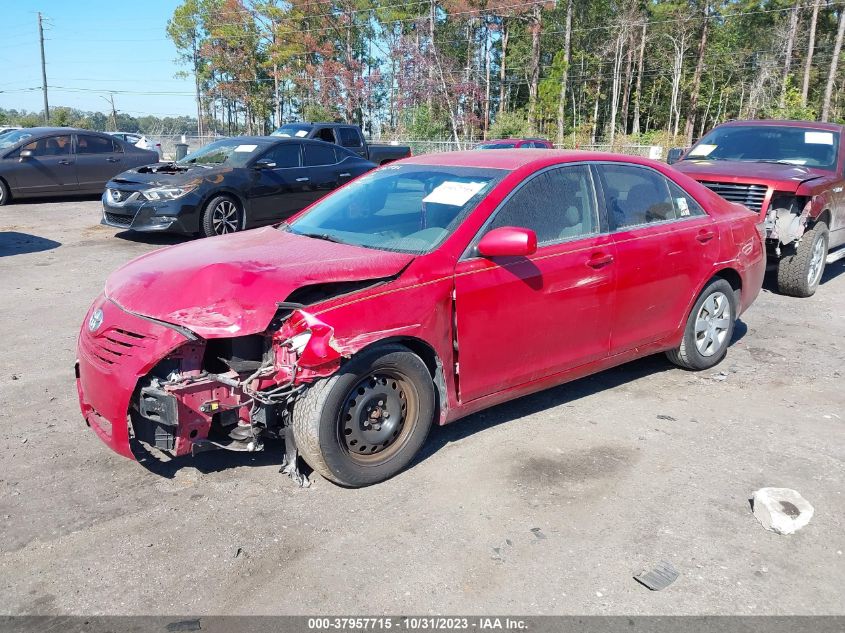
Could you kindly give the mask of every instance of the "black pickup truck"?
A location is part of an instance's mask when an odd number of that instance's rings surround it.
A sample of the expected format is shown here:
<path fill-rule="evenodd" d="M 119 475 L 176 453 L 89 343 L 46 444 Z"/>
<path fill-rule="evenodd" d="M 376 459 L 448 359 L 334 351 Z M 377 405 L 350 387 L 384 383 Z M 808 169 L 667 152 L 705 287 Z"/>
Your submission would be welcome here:
<path fill-rule="evenodd" d="M 358 126 L 339 123 L 315 123 L 291 123 L 283 125 L 273 132 L 271 136 L 312 139 L 316 139 L 339 145 L 356 153 L 373 163 L 380 165 L 411 156 L 411 149 L 407 146 L 384 144 L 368 144 Z"/>

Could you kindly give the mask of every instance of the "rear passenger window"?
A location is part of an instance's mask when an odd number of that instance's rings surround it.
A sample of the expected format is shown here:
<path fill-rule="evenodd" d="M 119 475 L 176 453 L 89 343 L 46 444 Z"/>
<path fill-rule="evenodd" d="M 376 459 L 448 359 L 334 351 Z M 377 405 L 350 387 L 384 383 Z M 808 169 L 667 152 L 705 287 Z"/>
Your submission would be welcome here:
<path fill-rule="evenodd" d="M 330 143 L 335 143 L 335 137 L 332 128 L 323 128 L 318 131 L 313 138 L 324 141 Z"/>
<path fill-rule="evenodd" d="M 90 135 L 77 135 L 77 154 L 104 154 L 114 152 L 114 145 L 112 139 Z"/>
<path fill-rule="evenodd" d="M 670 195 L 667 179 L 660 174 L 647 168 L 622 165 L 601 165 L 603 184 L 610 222 L 613 229 L 623 229 L 676 219 L 676 207 Z"/>
<path fill-rule="evenodd" d="M 676 213 L 678 217 L 683 217 L 702 216 L 707 214 L 693 197 L 672 181 L 669 181 L 669 187 L 675 208 Z"/>
<path fill-rule="evenodd" d="M 336 163 L 335 153 L 334 148 L 330 145 L 316 144 L 305 144 L 305 166 L 318 166 L 331 165 Z"/>
<path fill-rule="evenodd" d="M 339 128 L 340 144 L 344 147 L 353 147 L 357 148 L 362 146 L 361 137 L 357 130 L 348 127 L 346 128 Z"/>
<path fill-rule="evenodd" d="M 548 244 L 598 233 L 598 224 L 592 182 L 589 170 L 586 166 L 570 166 L 549 170 L 539 174 L 527 182 L 512 195 L 498 212 L 489 226 L 487 231 L 504 226 L 512 226 L 531 229 L 537 234 L 538 244 Z"/>

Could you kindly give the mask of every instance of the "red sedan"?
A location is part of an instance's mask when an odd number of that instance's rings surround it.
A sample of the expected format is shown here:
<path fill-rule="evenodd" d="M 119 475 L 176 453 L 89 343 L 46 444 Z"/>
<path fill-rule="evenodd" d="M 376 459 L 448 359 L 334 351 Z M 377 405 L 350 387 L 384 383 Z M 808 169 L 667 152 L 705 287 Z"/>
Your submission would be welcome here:
<path fill-rule="evenodd" d="M 726 355 L 736 318 L 751 305 L 760 290 L 765 264 L 758 217 L 667 166 L 640 158 L 593 153 L 517 150 L 419 156 L 385 166 L 348 184 L 283 225 L 166 248 L 136 259 L 112 274 L 84 321 L 78 343 L 77 385 L 84 419 L 109 447 L 130 458 L 153 449 L 180 456 L 214 448 L 261 450 L 267 437 L 285 440 L 285 471 L 303 482 L 297 465 L 299 456 L 324 477 L 350 487 L 382 481 L 408 466 L 433 424 L 446 424 L 472 412 L 660 351 L 685 369 L 709 369 Z"/>

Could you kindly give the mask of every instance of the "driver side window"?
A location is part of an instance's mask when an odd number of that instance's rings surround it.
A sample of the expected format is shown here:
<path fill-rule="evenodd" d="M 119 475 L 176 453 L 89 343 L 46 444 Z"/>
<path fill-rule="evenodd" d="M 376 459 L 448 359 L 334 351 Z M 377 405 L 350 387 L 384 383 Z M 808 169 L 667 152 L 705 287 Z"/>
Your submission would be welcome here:
<path fill-rule="evenodd" d="M 21 151 L 31 151 L 35 157 L 60 156 L 69 155 L 71 152 L 71 138 L 68 134 L 67 136 L 55 136 L 38 139 L 21 147 L 17 154 L 18 156 Z"/>
<path fill-rule="evenodd" d="M 514 226 L 533 230 L 537 235 L 538 245 L 551 244 L 599 233 L 595 198 L 591 175 L 588 166 L 579 165 L 562 167 L 548 170 L 536 175 L 517 189 L 499 210 L 486 231 L 505 226 Z"/>

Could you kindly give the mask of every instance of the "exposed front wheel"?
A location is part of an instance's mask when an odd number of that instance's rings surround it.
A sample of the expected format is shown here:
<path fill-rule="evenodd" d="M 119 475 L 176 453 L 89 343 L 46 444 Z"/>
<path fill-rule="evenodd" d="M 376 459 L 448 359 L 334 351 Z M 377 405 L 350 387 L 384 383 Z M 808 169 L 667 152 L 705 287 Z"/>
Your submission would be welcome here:
<path fill-rule="evenodd" d="M 432 377 L 422 360 L 402 346 L 390 345 L 364 352 L 344 366 L 337 375 L 315 382 L 294 405 L 292 421 L 294 435 L 300 455 L 315 470 L 328 479 L 345 486 L 360 487 L 380 482 L 398 473 L 408 465 L 423 444 L 433 421 L 436 401 Z"/>
<path fill-rule="evenodd" d="M 667 352 L 668 358 L 675 364 L 686 369 L 699 370 L 707 369 L 717 364 L 724 358 L 733 333 L 737 310 L 734 290 L 725 279 L 714 279 L 702 291 L 688 318 L 681 344 L 678 348 Z"/>
<path fill-rule="evenodd" d="M 7 184 L 0 178 L 0 206 L 7 205 L 11 198 L 9 189 Z"/>
<path fill-rule="evenodd" d="M 201 232 L 203 236 L 209 237 L 237 232 L 243 228 L 243 212 L 238 202 L 227 196 L 217 196 L 208 203 L 203 214 L 201 224 Z"/>
<path fill-rule="evenodd" d="M 794 253 L 783 257 L 778 261 L 777 278 L 778 291 L 786 295 L 796 297 L 808 297 L 813 295 L 817 289 L 824 271 L 828 251 L 829 233 L 827 225 L 819 221 L 813 228 L 805 232 Z"/>

